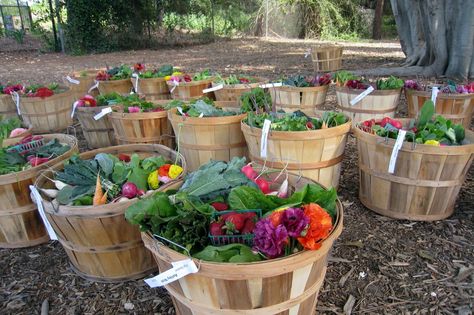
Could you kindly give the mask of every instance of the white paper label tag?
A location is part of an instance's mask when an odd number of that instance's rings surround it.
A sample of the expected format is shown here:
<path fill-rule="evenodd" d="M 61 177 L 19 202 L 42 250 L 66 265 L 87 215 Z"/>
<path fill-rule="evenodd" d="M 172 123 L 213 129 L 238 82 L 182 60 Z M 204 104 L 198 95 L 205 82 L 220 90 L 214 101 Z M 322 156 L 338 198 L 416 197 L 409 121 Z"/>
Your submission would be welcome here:
<path fill-rule="evenodd" d="M 182 116 L 185 116 L 185 114 L 180 106 L 179 107 L 178 105 L 177 110 Z"/>
<path fill-rule="evenodd" d="M 365 90 L 365 91 L 361 93 L 356 97 L 350 101 L 350 103 L 353 107 L 356 104 L 372 92 L 374 91 L 374 87 L 370 86 Z"/>
<path fill-rule="evenodd" d="M 186 276 L 190 274 L 198 272 L 198 268 L 192 259 L 187 259 L 179 262 L 172 263 L 173 268 L 161 273 L 155 277 L 143 280 L 152 288 L 160 287 L 168 284 Z"/>
<path fill-rule="evenodd" d="M 260 85 L 260 88 L 266 88 L 279 87 L 283 86 L 283 83 L 282 82 L 278 82 L 276 83 L 269 83 Z"/>
<path fill-rule="evenodd" d="M 265 119 L 262 130 L 261 138 L 260 157 L 263 158 L 267 158 L 267 152 L 268 140 L 268 136 L 271 124 L 271 121 L 267 119 Z"/>
<path fill-rule="evenodd" d="M 30 185 L 29 187 L 35 200 L 34 201 L 37 205 L 38 211 L 43 221 L 44 225 L 51 240 L 58 240 L 57 236 L 55 232 L 47 218 L 43 208 L 42 199 L 42 198 L 38 191 L 34 185 Z"/>
<path fill-rule="evenodd" d="M 80 83 L 80 81 L 78 80 L 76 80 L 70 77 L 71 76 L 66 76 L 67 81 L 68 81 L 73 84 L 79 85 Z"/>
<path fill-rule="evenodd" d="M 437 87 L 433 87 L 432 89 L 431 100 L 434 104 L 436 107 L 436 100 L 439 92 L 439 88 Z"/>
<path fill-rule="evenodd" d="M 18 115 L 21 115 L 20 106 L 20 98 L 18 93 L 14 91 L 15 92 L 12 92 L 11 96 L 14 102 L 17 109 L 17 111 Z"/>
<path fill-rule="evenodd" d="M 171 94 L 175 89 L 178 85 L 179 87 L 179 82 L 177 81 L 171 81 L 173 82 L 173 86 L 171 90 L 170 91 Z"/>
<path fill-rule="evenodd" d="M 71 115 L 71 118 L 73 118 L 75 114 L 75 112 L 79 103 L 79 99 L 77 102 L 76 100 L 73 104 Z"/>
<path fill-rule="evenodd" d="M 392 151 L 390 160 L 389 164 L 388 173 L 393 174 L 395 170 L 396 160 L 397 162 L 398 153 L 402 146 L 407 131 L 405 130 L 400 129 L 398 133 L 398 135 Z"/>
<path fill-rule="evenodd" d="M 203 118 L 204 117 L 204 113 L 202 113 L 197 117 L 199 118 Z"/>
<path fill-rule="evenodd" d="M 222 84 L 220 84 L 213 87 L 209 88 L 203 90 L 202 93 L 207 93 L 215 91 L 222 89 L 223 89 L 224 85 Z"/>
<path fill-rule="evenodd" d="M 137 73 L 133 73 L 132 76 L 133 77 L 135 78 L 135 82 L 134 87 L 136 93 L 138 93 L 138 87 L 139 75 Z"/>
<path fill-rule="evenodd" d="M 304 58 L 307 58 L 310 54 L 311 56 L 311 49 L 308 49 L 305 53 Z"/>
<path fill-rule="evenodd" d="M 111 107 L 107 107 L 103 109 L 102 108 L 101 112 L 100 112 L 93 117 L 95 120 L 99 120 L 100 119 L 106 115 L 112 112 L 112 108 Z"/>
<path fill-rule="evenodd" d="M 92 92 L 92 90 L 100 88 L 99 87 L 99 81 L 96 80 L 94 85 L 90 87 L 90 89 L 86 92 L 88 93 Z"/>

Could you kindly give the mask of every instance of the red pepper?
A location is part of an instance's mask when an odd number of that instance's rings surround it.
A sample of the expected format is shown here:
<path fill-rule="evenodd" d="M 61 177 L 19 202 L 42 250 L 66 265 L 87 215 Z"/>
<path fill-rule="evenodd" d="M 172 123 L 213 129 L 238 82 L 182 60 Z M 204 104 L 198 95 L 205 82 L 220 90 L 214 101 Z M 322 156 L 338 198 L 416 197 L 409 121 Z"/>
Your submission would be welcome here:
<path fill-rule="evenodd" d="M 119 153 L 118 156 L 119 160 L 125 162 L 130 162 L 131 159 L 129 155 L 121 153 Z"/>
<path fill-rule="evenodd" d="M 40 165 L 49 161 L 49 158 L 42 158 L 38 157 L 34 157 L 29 160 L 30 165 L 32 165 L 34 167 Z"/>
<path fill-rule="evenodd" d="M 384 117 L 381 121 L 380 125 L 381 127 L 385 127 L 388 122 L 389 124 L 391 119 L 388 117 Z"/>

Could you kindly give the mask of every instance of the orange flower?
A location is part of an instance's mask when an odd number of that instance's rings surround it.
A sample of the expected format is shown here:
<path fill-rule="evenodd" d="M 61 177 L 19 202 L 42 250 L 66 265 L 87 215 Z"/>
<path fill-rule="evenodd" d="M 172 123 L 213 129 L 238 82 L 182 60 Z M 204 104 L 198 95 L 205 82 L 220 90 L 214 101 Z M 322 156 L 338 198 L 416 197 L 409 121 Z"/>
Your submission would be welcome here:
<path fill-rule="evenodd" d="M 169 171 L 171 166 L 171 164 L 165 164 L 161 166 L 158 170 L 158 175 L 161 176 L 168 176 Z"/>
<path fill-rule="evenodd" d="M 313 250 L 319 249 L 321 245 L 320 241 L 326 238 L 329 234 L 332 228 L 332 219 L 330 215 L 322 208 L 318 204 L 310 203 L 310 204 L 303 206 L 304 214 L 310 219 L 309 226 L 305 236 L 298 238 L 299 243 L 306 249 Z"/>
<path fill-rule="evenodd" d="M 282 220 L 282 216 L 284 211 L 278 210 L 276 210 L 268 217 L 273 226 L 276 227 L 280 224 Z"/>

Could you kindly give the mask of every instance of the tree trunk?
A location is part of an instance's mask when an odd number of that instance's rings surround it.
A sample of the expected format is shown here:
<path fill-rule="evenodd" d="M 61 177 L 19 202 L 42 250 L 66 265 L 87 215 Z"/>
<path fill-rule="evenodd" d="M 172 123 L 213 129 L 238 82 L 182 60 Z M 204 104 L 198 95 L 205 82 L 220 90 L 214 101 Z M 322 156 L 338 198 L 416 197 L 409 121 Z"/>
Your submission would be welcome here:
<path fill-rule="evenodd" d="M 357 72 L 372 75 L 387 75 L 391 74 L 402 75 L 419 75 L 427 77 L 446 77 L 461 80 L 474 79 L 474 18 L 474 1 L 456 0 L 391 0 L 392 8 L 396 23 L 402 49 L 406 56 L 403 67 L 395 68 L 382 68 Z"/>
<path fill-rule="evenodd" d="M 373 39 L 376 40 L 380 40 L 382 37 L 382 24 L 383 18 L 384 0 L 377 0 L 373 25 Z"/>
<path fill-rule="evenodd" d="M 156 19 L 156 24 L 158 29 L 161 28 L 161 27 L 163 23 L 164 13 L 164 9 L 163 0 L 156 0 L 156 14 L 157 12 Z"/>

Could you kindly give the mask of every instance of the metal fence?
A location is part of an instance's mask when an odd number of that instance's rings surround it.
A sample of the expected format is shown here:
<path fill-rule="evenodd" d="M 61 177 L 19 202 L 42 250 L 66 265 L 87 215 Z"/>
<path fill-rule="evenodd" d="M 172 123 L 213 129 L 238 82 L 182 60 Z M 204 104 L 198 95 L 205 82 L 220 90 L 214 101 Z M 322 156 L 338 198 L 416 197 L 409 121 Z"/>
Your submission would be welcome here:
<path fill-rule="evenodd" d="M 6 5 L 0 4 L 0 31 L 7 31 L 22 30 L 26 31 L 31 30 L 32 26 L 32 17 L 30 8 L 27 3 L 22 3 L 18 2 L 18 5 Z"/>

